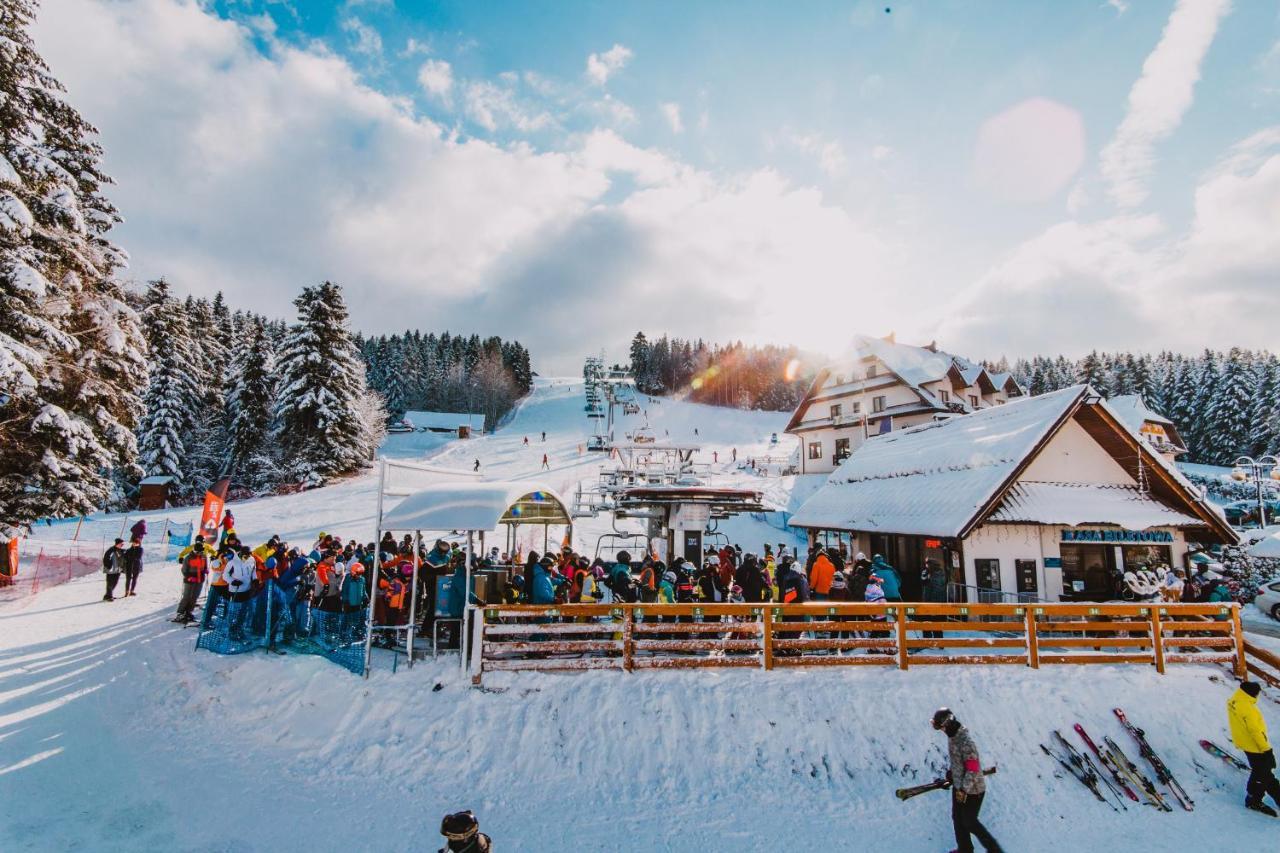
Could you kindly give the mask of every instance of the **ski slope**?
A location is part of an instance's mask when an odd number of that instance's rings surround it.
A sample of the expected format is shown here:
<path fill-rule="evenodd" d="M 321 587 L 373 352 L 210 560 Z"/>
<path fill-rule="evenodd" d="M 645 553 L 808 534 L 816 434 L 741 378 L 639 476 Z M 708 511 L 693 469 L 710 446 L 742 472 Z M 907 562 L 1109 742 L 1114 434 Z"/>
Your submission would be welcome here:
<path fill-rule="evenodd" d="M 392 673 L 382 666 L 366 682 L 317 657 L 193 653 L 194 633 L 169 623 L 180 585 L 175 566 L 149 560 L 134 598 L 101 603 L 101 575 L 80 579 L 0 607 L 0 851 L 229 851 L 437 849 L 440 815 L 472 807 L 501 850 L 674 850 L 839 849 L 938 851 L 953 847 L 945 793 L 898 803 L 893 789 L 933 779 L 944 762 L 945 740 L 927 726 L 933 709 L 947 703 L 971 727 L 986 764 L 998 764 L 982 818 L 1008 850 L 1062 851 L 1156 849 L 1268 849 L 1280 822 L 1242 809 L 1244 775 L 1206 756 L 1195 744 L 1203 736 L 1227 745 L 1224 704 L 1232 686 L 1223 669 L 1174 666 L 1165 677 L 1139 667 L 858 669 L 552 674 L 494 673 L 476 691 L 448 658 Z M 423 449 L 433 465 L 469 470 L 477 458 L 486 477 L 526 479 L 570 495 L 580 481 L 594 479 L 604 459 L 576 450 L 590 432 L 579 381 L 543 380 L 496 435 Z M 1081 720 L 1097 740 L 1108 733 L 1136 759 L 1137 752 L 1109 711 L 1123 705 L 1197 801 L 1194 814 L 1135 807 L 1116 815 L 1071 779 L 1060 778 L 1036 744 Z M 320 531 L 372 538 L 376 477 L 369 473 L 312 492 L 233 504 L 241 531 L 252 541 L 275 533 L 307 543 Z M 661 439 L 701 442 L 726 468 L 729 451 L 763 455 L 786 415 L 738 412 L 666 401 L 648 406 L 649 423 Z M 737 519 L 729 534 L 747 547 L 778 540 L 781 532 L 750 519 Z M 779 507 L 788 505 L 794 482 L 725 471 L 728 480 L 759 483 Z M 591 551 L 606 518 L 578 524 L 575 545 Z M 1262 703 L 1274 730 L 1280 723 L 1275 703 Z M 119 528 L 119 516 L 95 520 L 105 530 Z"/>

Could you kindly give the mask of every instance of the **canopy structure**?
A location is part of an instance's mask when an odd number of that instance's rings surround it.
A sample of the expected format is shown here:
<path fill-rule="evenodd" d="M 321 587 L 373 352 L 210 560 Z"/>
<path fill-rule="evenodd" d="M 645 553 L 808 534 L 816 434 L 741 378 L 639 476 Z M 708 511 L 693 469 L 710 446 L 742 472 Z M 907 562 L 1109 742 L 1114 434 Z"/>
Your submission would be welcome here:
<path fill-rule="evenodd" d="M 571 525 L 571 518 L 564 502 L 554 491 L 526 482 L 462 482 L 440 484 L 426 487 L 408 496 L 399 505 L 383 514 L 380 527 L 382 531 L 493 531 L 503 524 L 511 525 L 526 524 Z"/>
<path fill-rule="evenodd" d="M 570 511 L 557 493 L 532 482 L 501 481 L 483 482 L 468 478 L 467 473 L 383 461 L 378 498 L 377 527 L 374 541 L 380 543 L 384 532 L 414 533 L 414 554 L 408 626 L 377 626 L 374 622 L 376 591 L 370 596 L 365 643 L 365 676 L 369 673 L 372 651 L 372 639 L 375 628 L 405 631 L 409 665 L 413 666 L 419 582 L 420 548 L 423 531 L 439 533 L 457 532 L 466 534 L 464 589 L 470 591 L 475 537 L 478 533 L 480 549 L 484 548 L 484 534 L 506 525 L 512 551 L 515 541 L 515 529 L 521 525 L 543 525 L 546 551 L 546 529 L 552 525 L 573 526 Z M 388 481 L 389 472 L 401 469 L 425 472 L 434 476 L 447 475 L 451 478 L 444 482 L 435 482 L 406 492 Z M 461 639 L 462 665 L 466 666 L 469 648 L 466 620 L 469 613 L 464 612 Z M 407 495 L 391 510 L 383 510 L 383 497 Z"/>

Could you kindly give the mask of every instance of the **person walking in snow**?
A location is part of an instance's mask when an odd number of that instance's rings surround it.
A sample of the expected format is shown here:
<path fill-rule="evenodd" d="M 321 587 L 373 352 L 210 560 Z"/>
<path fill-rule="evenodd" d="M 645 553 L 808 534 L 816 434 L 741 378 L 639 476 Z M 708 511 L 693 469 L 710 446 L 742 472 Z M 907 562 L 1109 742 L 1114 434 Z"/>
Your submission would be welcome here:
<path fill-rule="evenodd" d="M 543 470 L 550 470 L 548 454 L 544 453 L 542 459 L 542 464 L 541 466 Z"/>
<path fill-rule="evenodd" d="M 120 576 L 124 569 L 124 539 L 116 538 L 113 545 L 105 551 L 102 559 L 103 571 L 105 575 L 106 583 L 105 593 L 102 601 L 114 601 L 114 590 L 117 585 Z"/>
<path fill-rule="evenodd" d="M 142 571 L 144 550 L 139 537 L 134 537 L 124 554 L 125 596 L 136 596 L 136 584 L 139 575 Z"/>
<path fill-rule="evenodd" d="M 1278 813 L 1263 802 L 1264 796 L 1269 796 L 1280 807 L 1280 782 L 1275 778 L 1276 759 L 1269 741 L 1266 723 L 1257 705 L 1257 701 L 1261 688 L 1257 682 L 1244 681 L 1227 702 L 1228 721 L 1233 744 L 1245 753 L 1250 769 L 1250 775 L 1246 785 L 1245 807 L 1274 817 Z"/>
<path fill-rule="evenodd" d="M 945 733 L 948 739 L 949 769 L 947 778 L 952 792 L 952 820 L 957 844 L 956 853 L 970 853 L 974 850 L 972 838 L 976 836 L 986 850 L 999 852 L 1002 848 L 978 818 L 985 795 L 986 782 L 982 770 L 978 751 L 969 732 L 948 708 L 944 707 L 935 712 L 932 719 L 932 728 Z"/>

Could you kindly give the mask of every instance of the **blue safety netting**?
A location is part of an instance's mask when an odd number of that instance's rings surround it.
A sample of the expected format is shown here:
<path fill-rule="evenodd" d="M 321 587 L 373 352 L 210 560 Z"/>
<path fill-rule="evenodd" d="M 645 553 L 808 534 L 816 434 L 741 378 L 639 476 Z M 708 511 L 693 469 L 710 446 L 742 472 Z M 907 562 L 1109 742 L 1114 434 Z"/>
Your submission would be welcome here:
<path fill-rule="evenodd" d="M 334 612 L 313 606 L 309 597 L 299 598 L 282 590 L 271 580 L 245 601 L 235 601 L 218 587 L 211 587 L 202 616 L 196 647 L 220 654 L 237 654 L 267 648 L 290 654 L 308 654 L 322 656 L 354 673 L 363 673 L 366 612 L 363 607 Z"/>

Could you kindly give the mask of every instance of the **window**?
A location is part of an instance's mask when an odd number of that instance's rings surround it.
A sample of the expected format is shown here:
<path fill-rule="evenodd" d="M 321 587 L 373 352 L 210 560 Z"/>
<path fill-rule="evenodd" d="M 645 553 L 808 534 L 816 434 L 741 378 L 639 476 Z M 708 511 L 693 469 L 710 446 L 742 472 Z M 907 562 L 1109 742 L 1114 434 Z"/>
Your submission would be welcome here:
<path fill-rule="evenodd" d="M 950 393 L 944 389 L 940 389 L 939 394 L 940 400 L 944 403 L 948 403 L 950 400 Z"/>
<path fill-rule="evenodd" d="M 835 440 L 834 460 L 837 464 L 847 458 L 851 454 L 850 445 L 850 438 L 840 438 Z"/>
<path fill-rule="evenodd" d="M 874 363 L 869 365 L 867 369 L 867 379 L 874 379 L 877 375 L 877 367 Z"/>
<path fill-rule="evenodd" d="M 808 458 L 812 460 L 818 460 L 822 458 L 822 446 L 821 442 L 810 442 L 808 446 Z"/>
<path fill-rule="evenodd" d="M 840 417 L 842 413 L 842 404 L 832 404 L 830 407 L 830 414 L 831 418 L 835 419 Z"/>
<path fill-rule="evenodd" d="M 879 413 L 884 411 L 885 407 L 885 396 L 877 396 L 872 399 L 873 407 L 873 412 Z"/>
<path fill-rule="evenodd" d="M 971 408 L 977 409 L 979 406 L 979 401 L 977 395 L 970 395 L 968 397 Z"/>
<path fill-rule="evenodd" d="M 844 384 L 844 376 L 841 374 L 836 374 L 835 377 L 834 385 L 840 385 Z"/>
<path fill-rule="evenodd" d="M 860 413 L 861 409 L 861 402 L 852 402 L 851 405 L 851 411 L 854 415 Z"/>

